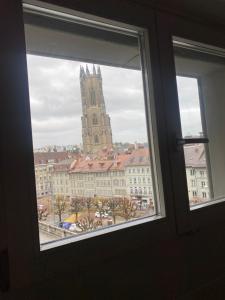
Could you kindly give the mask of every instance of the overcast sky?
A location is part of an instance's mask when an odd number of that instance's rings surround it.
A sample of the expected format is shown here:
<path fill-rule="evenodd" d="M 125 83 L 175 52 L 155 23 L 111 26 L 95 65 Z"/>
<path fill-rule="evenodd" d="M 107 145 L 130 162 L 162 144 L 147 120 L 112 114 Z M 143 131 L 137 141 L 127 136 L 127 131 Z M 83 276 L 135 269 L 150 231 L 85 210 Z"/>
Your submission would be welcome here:
<path fill-rule="evenodd" d="M 177 82 L 179 102 L 181 122 L 183 136 L 190 135 L 194 136 L 199 135 L 200 132 L 202 132 L 201 119 L 199 100 L 199 93 L 198 88 L 197 79 L 193 78 L 181 77 L 177 77 Z"/>
<path fill-rule="evenodd" d="M 82 112 L 80 90 L 79 73 L 80 65 L 84 65 L 83 63 L 58 59 L 29 55 L 27 55 L 32 122 L 33 138 L 34 148 L 41 147 L 47 145 L 59 145 L 78 144 L 82 143 L 81 130 L 81 118 Z M 147 138 L 142 81 L 141 72 L 139 71 L 103 66 L 101 67 L 103 82 L 103 90 L 107 112 L 110 116 L 113 136 L 113 142 L 146 142 Z M 201 130 L 200 123 L 197 84 L 195 79 L 178 78 L 179 96 L 181 100 L 180 106 L 181 110 L 182 124 L 184 134 L 198 134 Z M 92 64 L 88 67 L 92 72 Z"/>

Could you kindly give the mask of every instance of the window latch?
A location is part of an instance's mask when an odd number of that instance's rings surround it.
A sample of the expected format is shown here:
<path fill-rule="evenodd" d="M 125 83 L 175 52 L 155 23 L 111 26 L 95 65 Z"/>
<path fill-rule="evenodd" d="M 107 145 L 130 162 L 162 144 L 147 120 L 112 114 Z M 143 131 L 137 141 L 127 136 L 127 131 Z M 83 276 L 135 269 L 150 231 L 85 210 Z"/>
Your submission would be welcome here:
<path fill-rule="evenodd" d="M 205 144 L 209 143 L 209 139 L 207 138 L 202 137 L 198 138 L 177 138 L 176 141 L 177 148 L 180 149 L 180 147 L 181 147 L 188 144 Z"/>

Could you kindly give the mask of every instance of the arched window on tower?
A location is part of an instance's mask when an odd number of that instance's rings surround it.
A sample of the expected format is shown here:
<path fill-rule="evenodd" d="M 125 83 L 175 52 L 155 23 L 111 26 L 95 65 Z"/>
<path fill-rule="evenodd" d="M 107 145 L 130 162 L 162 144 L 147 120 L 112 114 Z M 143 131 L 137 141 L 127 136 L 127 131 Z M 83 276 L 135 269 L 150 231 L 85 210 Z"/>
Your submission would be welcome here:
<path fill-rule="evenodd" d="M 99 143 L 99 139 L 98 135 L 95 135 L 94 139 L 94 143 L 97 144 Z"/>
<path fill-rule="evenodd" d="M 93 125 L 97 125 L 98 123 L 98 119 L 96 114 L 93 114 L 93 116 L 92 121 Z"/>
<path fill-rule="evenodd" d="M 90 98 L 91 102 L 90 100 L 91 104 L 91 105 L 95 106 L 96 104 L 96 99 L 95 92 L 92 88 L 90 91 Z"/>

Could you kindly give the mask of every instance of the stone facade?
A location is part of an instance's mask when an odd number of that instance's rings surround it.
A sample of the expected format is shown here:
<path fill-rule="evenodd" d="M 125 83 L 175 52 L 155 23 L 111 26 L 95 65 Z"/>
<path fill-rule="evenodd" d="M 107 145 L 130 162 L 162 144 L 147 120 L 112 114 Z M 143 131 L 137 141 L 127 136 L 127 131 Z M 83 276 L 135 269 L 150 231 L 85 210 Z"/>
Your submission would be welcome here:
<path fill-rule="evenodd" d="M 100 68 L 99 66 L 96 73 L 95 65 L 93 68 L 93 74 L 90 74 L 88 67 L 86 67 L 86 72 L 81 65 L 80 72 L 80 85 L 81 89 L 82 109 L 83 114 L 81 118 L 82 124 L 82 128 L 83 150 L 85 154 L 95 153 L 104 148 L 112 148 L 112 133 L 109 115 L 106 112 L 105 104 L 102 87 L 102 78 Z"/>

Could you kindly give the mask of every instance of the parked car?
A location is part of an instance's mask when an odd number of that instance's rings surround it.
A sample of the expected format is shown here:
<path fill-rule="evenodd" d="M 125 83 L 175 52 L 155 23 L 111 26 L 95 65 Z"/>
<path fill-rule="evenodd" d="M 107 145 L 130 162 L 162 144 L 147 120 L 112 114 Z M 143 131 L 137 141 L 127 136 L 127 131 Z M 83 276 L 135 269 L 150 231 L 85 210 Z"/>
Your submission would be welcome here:
<path fill-rule="evenodd" d="M 72 223 L 69 228 L 70 231 L 72 231 L 76 230 L 76 226 L 77 227 L 75 223 Z"/>
<path fill-rule="evenodd" d="M 108 218 L 109 214 L 106 212 L 102 212 L 101 215 L 99 211 L 96 211 L 95 216 L 96 218 L 100 218 L 100 217 L 104 218 Z"/>

